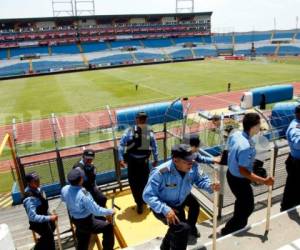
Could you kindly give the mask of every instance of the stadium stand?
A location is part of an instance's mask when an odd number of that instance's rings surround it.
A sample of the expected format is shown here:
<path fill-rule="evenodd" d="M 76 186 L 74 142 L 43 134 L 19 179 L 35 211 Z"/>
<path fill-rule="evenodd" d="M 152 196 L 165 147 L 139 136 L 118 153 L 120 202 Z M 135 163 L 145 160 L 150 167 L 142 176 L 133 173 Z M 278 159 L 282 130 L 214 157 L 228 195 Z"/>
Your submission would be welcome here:
<path fill-rule="evenodd" d="M 164 47 L 172 46 L 172 43 L 170 39 L 146 39 L 148 40 L 143 40 L 143 45 L 144 43 L 145 47 L 155 48 L 159 48 Z"/>
<path fill-rule="evenodd" d="M 267 55 L 273 55 L 275 54 L 276 46 L 272 46 L 270 45 L 271 46 L 267 46 L 257 47 L 256 50 L 256 55 L 262 55 L 260 56 Z"/>
<path fill-rule="evenodd" d="M 52 53 L 53 55 L 58 54 L 76 54 L 80 52 L 78 48 L 75 44 L 69 44 L 65 45 L 60 45 L 52 46 Z"/>
<path fill-rule="evenodd" d="M 278 52 L 278 55 L 281 56 L 289 55 L 296 56 L 300 55 L 300 48 L 299 44 L 298 46 L 285 45 L 281 45 Z"/>
<path fill-rule="evenodd" d="M 6 49 L 0 49 L 0 60 L 7 59 L 7 53 Z"/>
<path fill-rule="evenodd" d="M 215 42 L 213 43 L 230 44 L 232 43 L 233 34 L 214 34 L 216 35 L 212 36 L 212 40 Z"/>
<path fill-rule="evenodd" d="M 108 49 L 106 44 L 103 42 L 93 42 L 91 43 L 81 43 L 82 49 L 83 47 L 83 52 L 87 53 L 92 52 L 102 51 Z"/>
<path fill-rule="evenodd" d="M 292 39 L 294 35 L 294 33 L 290 32 L 278 32 L 278 31 L 274 34 L 273 39 L 289 38 Z"/>
<path fill-rule="evenodd" d="M 114 41 L 110 42 L 111 47 L 114 48 L 131 47 L 140 47 L 141 45 L 139 41 L 140 40 L 126 40 L 122 41 L 123 40 L 119 41 Z"/>
<path fill-rule="evenodd" d="M 126 62 L 132 62 L 133 60 L 133 58 L 130 53 L 125 53 L 127 54 L 119 54 L 108 56 L 101 57 L 90 60 L 88 61 L 92 64 L 103 64 L 118 65 L 122 64 Z"/>
<path fill-rule="evenodd" d="M 42 46 L 38 47 L 34 47 L 18 48 L 11 48 L 10 51 L 10 56 L 13 57 L 18 57 L 22 55 L 32 55 L 36 54 L 43 55 L 48 55 L 48 47 Z"/>
<path fill-rule="evenodd" d="M 174 40 L 177 45 L 182 44 L 182 45 L 186 43 L 201 43 L 203 42 L 201 38 L 199 37 L 181 37 L 179 38 L 174 38 Z"/>
<path fill-rule="evenodd" d="M 0 75 L 1 77 L 12 76 L 24 75 L 28 73 L 29 69 L 29 63 L 27 62 L 23 62 L 25 63 L 14 63 L 10 65 L 6 65 L 8 66 L 1 65 L 0 70 Z"/>
<path fill-rule="evenodd" d="M 60 70 L 65 70 L 72 69 L 80 67 L 84 67 L 84 63 L 79 61 L 46 61 L 42 60 L 44 61 L 36 61 L 32 62 L 34 71 L 39 73 L 55 71 Z"/>
<path fill-rule="evenodd" d="M 198 47 L 194 49 L 193 49 L 197 57 L 203 57 L 201 56 L 208 57 L 213 57 L 217 56 L 217 51 L 215 47 L 213 46 L 204 46 L 200 47 L 202 48 Z"/>

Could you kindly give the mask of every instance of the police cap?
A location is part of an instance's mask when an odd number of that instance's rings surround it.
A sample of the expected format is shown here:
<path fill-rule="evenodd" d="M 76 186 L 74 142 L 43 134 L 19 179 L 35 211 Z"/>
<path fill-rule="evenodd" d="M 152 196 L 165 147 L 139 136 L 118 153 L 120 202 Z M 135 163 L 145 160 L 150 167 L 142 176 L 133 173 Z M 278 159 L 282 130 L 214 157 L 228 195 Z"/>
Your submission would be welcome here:
<path fill-rule="evenodd" d="M 33 180 L 37 181 L 38 179 L 39 181 L 39 177 L 37 173 L 35 172 L 31 172 L 33 173 L 29 173 L 25 175 L 25 179 L 27 183 L 29 183 Z"/>
<path fill-rule="evenodd" d="M 192 161 L 198 156 L 192 152 L 192 149 L 190 145 L 184 144 L 177 144 L 172 147 L 171 153 L 172 157 L 180 158 L 187 161 Z"/>
<path fill-rule="evenodd" d="M 136 114 L 136 118 L 147 118 L 148 116 L 146 112 L 142 111 L 141 111 Z"/>
<path fill-rule="evenodd" d="M 73 169 L 68 173 L 67 178 L 71 185 L 75 185 L 78 184 L 79 181 L 81 177 L 84 177 L 84 172 L 78 167 Z"/>
<path fill-rule="evenodd" d="M 95 154 L 94 150 L 90 149 L 85 149 L 83 153 L 83 158 L 88 159 L 94 159 L 95 158 Z"/>
<path fill-rule="evenodd" d="M 184 144 L 188 144 L 192 146 L 199 147 L 201 143 L 200 139 L 198 134 L 188 134 L 184 136 L 183 141 Z"/>

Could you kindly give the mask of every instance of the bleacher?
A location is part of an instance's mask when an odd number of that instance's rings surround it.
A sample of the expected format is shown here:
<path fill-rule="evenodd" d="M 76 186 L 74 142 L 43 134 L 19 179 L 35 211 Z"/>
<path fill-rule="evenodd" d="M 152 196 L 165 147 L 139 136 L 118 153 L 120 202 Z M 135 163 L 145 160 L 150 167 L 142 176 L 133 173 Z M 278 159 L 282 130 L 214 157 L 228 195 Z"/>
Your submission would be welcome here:
<path fill-rule="evenodd" d="M 80 52 L 76 44 L 68 44 L 64 45 L 60 45 L 52 46 L 52 53 L 53 55 L 62 54 L 75 54 L 80 53 Z"/>
<path fill-rule="evenodd" d="M 235 34 L 235 43 L 247 43 L 263 41 L 269 41 L 271 38 L 271 33 L 262 33 L 255 32 L 251 33 L 247 33 L 243 34 L 241 33 Z"/>
<path fill-rule="evenodd" d="M 162 54 L 157 53 L 145 52 L 135 52 L 135 57 L 139 60 L 162 60 L 164 59 L 164 55 Z"/>
<path fill-rule="evenodd" d="M 172 59 L 177 60 L 189 58 L 192 58 L 193 56 L 193 55 L 190 49 L 181 49 L 179 50 L 178 50 L 169 54 L 169 55 Z"/>
<path fill-rule="evenodd" d="M 273 37 L 273 39 L 283 39 L 281 38 L 286 39 L 292 39 L 295 33 L 289 32 L 276 32 Z"/>
<path fill-rule="evenodd" d="M 42 46 L 38 47 L 29 47 L 23 48 L 11 48 L 10 51 L 10 56 L 13 57 L 18 57 L 22 55 L 32 55 L 37 54 L 44 55 L 48 55 L 48 47 Z"/>
<path fill-rule="evenodd" d="M 82 49 L 83 47 L 83 52 L 87 53 L 92 52 L 102 51 L 108 49 L 107 44 L 106 46 L 105 42 L 93 42 L 89 43 L 81 43 Z"/>
<path fill-rule="evenodd" d="M 5 49 L 0 49 L 0 60 L 5 59 L 7 59 L 7 50 Z"/>
<path fill-rule="evenodd" d="M 110 42 L 112 48 L 116 48 L 129 47 L 140 47 L 141 45 L 139 41 L 140 40 L 122 40 L 124 41 L 120 40 L 122 41 L 114 41 Z"/>
<path fill-rule="evenodd" d="M 216 35 L 216 33 L 212 38 L 214 42 L 214 43 L 227 44 L 231 44 L 232 42 L 232 36 L 233 38 L 232 34 L 228 35 L 229 34 L 224 35 L 226 34 L 220 34 Z"/>
<path fill-rule="evenodd" d="M 142 41 L 145 46 L 145 47 L 154 48 L 168 47 L 173 45 L 170 39 L 147 39 Z"/>
<path fill-rule="evenodd" d="M 269 45 L 271 46 L 267 46 L 257 47 L 256 50 L 256 55 L 262 56 L 267 55 L 273 55 L 275 54 L 276 46 L 273 46 Z"/>
<path fill-rule="evenodd" d="M 201 38 L 199 37 L 181 37 L 179 38 L 175 38 L 173 39 L 177 45 L 187 43 L 201 43 L 203 42 Z"/>
<path fill-rule="evenodd" d="M 196 56 L 199 57 L 203 57 L 201 56 L 208 57 L 216 57 L 217 55 L 217 51 L 215 47 L 211 46 L 204 46 L 206 47 L 202 46 L 204 47 L 198 48 L 198 47 L 193 49 Z"/>
<path fill-rule="evenodd" d="M 114 65 L 118 65 L 122 64 L 126 62 L 132 62 L 133 60 L 133 59 L 130 53 L 124 53 L 122 54 L 117 54 L 109 56 L 105 56 L 96 58 L 89 60 L 89 63 L 94 64 L 105 64 Z"/>
<path fill-rule="evenodd" d="M 280 56 L 290 55 L 291 56 L 296 56 L 300 55 L 300 47 L 298 46 L 285 45 L 281 45 L 279 49 L 278 54 Z"/>
<path fill-rule="evenodd" d="M 23 75 L 27 74 L 29 70 L 29 63 L 27 62 L 23 62 L 25 63 L 16 63 L 5 66 L 0 67 L 0 77 L 14 76 Z"/>
<path fill-rule="evenodd" d="M 79 67 L 83 67 L 85 66 L 83 62 L 81 61 L 58 61 L 46 60 L 43 60 L 39 61 L 34 61 L 32 62 L 34 71 L 40 73 L 48 72 L 60 70 L 67 70 L 74 69 Z"/>

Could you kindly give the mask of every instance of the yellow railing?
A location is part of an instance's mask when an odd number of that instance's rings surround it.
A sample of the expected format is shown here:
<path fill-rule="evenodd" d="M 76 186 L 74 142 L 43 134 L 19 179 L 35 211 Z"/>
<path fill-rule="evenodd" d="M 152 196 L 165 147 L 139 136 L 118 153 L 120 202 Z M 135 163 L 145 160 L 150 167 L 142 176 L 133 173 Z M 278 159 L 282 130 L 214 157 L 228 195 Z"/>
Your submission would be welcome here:
<path fill-rule="evenodd" d="M 24 191 L 24 185 L 23 180 L 21 177 L 20 169 L 17 161 L 16 154 L 14 147 L 12 138 L 11 138 L 10 134 L 6 133 L 0 145 L 0 157 L 2 156 L 5 146 L 8 146 L 11 154 L 16 172 L 17 176 L 17 179 L 19 186 L 20 191 L 23 195 Z"/>

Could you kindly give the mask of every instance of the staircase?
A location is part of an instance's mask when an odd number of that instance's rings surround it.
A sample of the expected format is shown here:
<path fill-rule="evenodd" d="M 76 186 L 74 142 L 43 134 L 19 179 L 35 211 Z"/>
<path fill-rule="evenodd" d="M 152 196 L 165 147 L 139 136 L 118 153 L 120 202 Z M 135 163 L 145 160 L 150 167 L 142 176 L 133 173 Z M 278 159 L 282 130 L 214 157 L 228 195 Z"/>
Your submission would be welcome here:
<path fill-rule="evenodd" d="M 2 208 L 11 207 L 13 202 L 12 200 L 11 193 L 9 192 L 5 193 L 1 193 L 0 196 L 0 208 Z"/>
<path fill-rule="evenodd" d="M 233 53 L 235 49 L 235 33 L 233 33 L 232 36 L 232 43 Z"/>
<path fill-rule="evenodd" d="M 48 52 L 49 56 L 52 56 L 52 51 L 51 46 L 48 46 Z"/>
<path fill-rule="evenodd" d="M 296 38 L 298 33 L 298 30 L 296 30 L 294 35 L 292 39 L 292 42 L 295 43 L 296 42 Z"/>
<path fill-rule="evenodd" d="M 112 48 L 110 43 L 106 41 L 105 43 L 107 47 L 107 48 L 111 50 Z"/>
<path fill-rule="evenodd" d="M 192 49 L 194 48 L 190 48 L 191 52 L 193 56 L 193 58 L 196 58 L 197 57 L 194 50 Z"/>
<path fill-rule="evenodd" d="M 170 40 L 173 46 L 176 46 L 176 43 L 173 38 L 170 38 Z"/>
<path fill-rule="evenodd" d="M 134 52 L 130 52 L 131 55 L 133 59 L 133 61 L 138 62 L 138 60 Z"/>
<path fill-rule="evenodd" d="M 145 46 L 143 42 L 141 41 L 143 40 L 139 40 L 140 45 L 144 48 L 145 48 Z"/>
<path fill-rule="evenodd" d="M 29 72 L 30 74 L 33 73 L 33 64 L 31 58 L 29 61 Z"/>
<path fill-rule="evenodd" d="M 270 41 L 270 44 L 273 39 L 275 35 L 276 31 L 274 31 L 276 30 L 272 31 Z"/>
<path fill-rule="evenodd" d="M 84 52 L 82 47 L 80 43 L 77 43 L 77 46 L 81 54 L 82 53 Z"/>
<path fill-rule="evenodd" d="M 163 52 L 165 60 L 172 60 L 172 59 L 168 53 L 162 48 L 161 49 L 162 53 Z"/>
<path fill-rule="evenodd" d="M 277 56 L 278 56 L 278 54 L 280 47 L 280 43 L 278 43 L 276 48 L 275 51 L 274 55 Z"/>
<path fill-rule="evenodd" d="M 11 56 L 10 52 L 10 48 L 7 48 L 7 59 L 10 59 Z"/>

